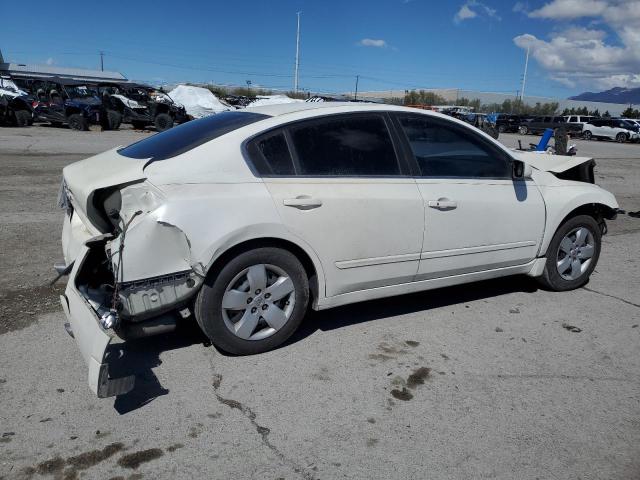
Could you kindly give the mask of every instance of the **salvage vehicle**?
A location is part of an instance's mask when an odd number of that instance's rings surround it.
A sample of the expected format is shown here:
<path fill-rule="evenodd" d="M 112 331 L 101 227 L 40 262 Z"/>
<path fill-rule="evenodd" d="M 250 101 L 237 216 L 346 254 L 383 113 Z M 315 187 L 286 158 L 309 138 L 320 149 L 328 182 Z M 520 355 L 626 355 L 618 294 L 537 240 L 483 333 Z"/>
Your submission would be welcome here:
<path fill-rule="evenodd" d="M 640 140 L 640 134 L 636 125 L 630 121 L 618 119 L 602 118 L 592 120 L 590 123 L 585 124 L 583 128 L 583 139 L 590 140 L 594 138 L 599 140 L 606 139 L 614 140 L 619 143 L 624 143 L 628 141 L 637 142 Z"/>
<path fill-rule="evenodd" d="M 521 121 L 520 116 L 511 114 L 507 114 L 497 113 L 495 119 L 495 124 L 497 129 L 499 133 L 514 133 L 519 131 Z"/>
<path fill-rule="evenodd" d="M 175 103 L 170 96 L 149 86 L 135 83 L 122 82 L 120 83 L 100 83 L 98 87 L 101 97 L 108 108 L 119 112 L 124 123 L 132 124 L 137 129 L 142 129 L 153 124 L 157 130 L 161 132 L 173 127 L 175 123 L 183 123 L 189 120 L 184 107 Z"/>
<path fill-rule="evenodd" d="M 127 364 L 122 348 L 130 339 L 170 331 L 191 315 L 217 348 L 236 354 L 255 354 L 279 347 L 297 330 L 309 308 L 320 310 L 362 301 L 522 273 L 538 279 L 548 289 L 564 292 L 586 284 L 598 261 L 607 219 L 616 218 L 618 204 L 612 194 L 594 184 L 593 159 L 513 151 L 466 123 L 438 113 L 389 105 L 322 102 L 299 102 L 221 113 L 188 123 L 122 148 L 116 148 L 64 168 L 59 204 L 65 209 L 62 238 L 64 260 L 55 269 L 69 278 L 61 303 L 68 319 L 67 326 L 89 367 L 89 386 L 100 397 L 122 394 L 133 388 L 135 376 L 109 371 L 112 363 Z"/>
<path fill-rule="evenodd" d="M 56 126 L 68 125 L 70 129 L 82 131 L 88 130 L 89 125 L 100 125 L 103 120 L 104 113 L 101 100 L 97 96 L 97 92 L 93 86 L 85 82 L 57 78 L 52 76 L 51 78 L 31 80 L 24 86 L 30 90 L 34 98 L 34 116 L 37 121 L 46 122 Z"/>
<path fill-rule="evenodd" d="M 24 127 L 33 124 L 33 113 L 32 100 L 27 93 L 19 89 L 15 83 L 9 77 L 0 76 L 0 124 L 3 124 L 20 127 Z"/>
<path fill-rule="evenodd" d="M 554 130 L 563 129 L 570 135 L 575 136 L 579 136 L 582 132 L 582 124 L 568 123 L 564 117 L 560 116 L 537 116 L 527 120 L 522 120 L 518 130 L 520 134 L 524 135 L 529 134 L 542 134 L 546 129 L 550 128 Z"/>

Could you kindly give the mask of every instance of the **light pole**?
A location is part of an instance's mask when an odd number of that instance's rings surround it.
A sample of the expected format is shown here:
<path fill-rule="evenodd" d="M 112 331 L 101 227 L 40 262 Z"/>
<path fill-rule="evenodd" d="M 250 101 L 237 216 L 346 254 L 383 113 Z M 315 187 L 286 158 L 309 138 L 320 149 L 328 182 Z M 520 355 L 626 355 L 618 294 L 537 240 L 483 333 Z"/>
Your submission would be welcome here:
<path fill-rule="evenodd" d="M 246 80 L 247 88 L 247 97 L 250 97 L 251 92 L 250 91 L 251 86 L 252 82 L 251 80 Z"/>
<path fill-rule="evenodd" d="M 357 100 L 358 88 L 359 79 L 359 75 L 356 75 L 355 92 L 354 96 L 354 100 Z"/>
<path fill-rule="evenodd" d="M 295 68 L 294 83 L 294 92 L 298 94 L 299 76 L 299 56 L 300 34 L 300 18 L 301 12 L 297 12 L 297 23 L 296 46 Z"/>

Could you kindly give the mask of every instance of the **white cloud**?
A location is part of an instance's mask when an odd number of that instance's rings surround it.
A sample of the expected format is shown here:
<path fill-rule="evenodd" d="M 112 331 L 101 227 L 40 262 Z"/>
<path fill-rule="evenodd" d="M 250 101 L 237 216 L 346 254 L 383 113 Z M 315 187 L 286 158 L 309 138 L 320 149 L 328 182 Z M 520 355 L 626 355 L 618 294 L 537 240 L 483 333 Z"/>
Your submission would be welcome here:
<path fill-rule="evenodd" d="M 553 0 L 542 7 L 529 13 L 529 16 L 535 18 L 562 19 L 574 19 L 582 17 L 600 16 L 608 6 L 608 1 L 604 0 Z"/>
<path fill-rule="evenodd" d="M 548 71 L 552 79 L 564 85 L 579 85 L 606 88 L 614 86 L 640 86 L 640 13 L 640 0 L 552 0 L 538 9 L 527 13 L 531 17 L 561 22 L 547 40 L 528 34 L 520 35 L 514 38 L 515 44 L 524 49 L 530 48 L 531 54 L 541 67 Z M 590 18 L 589 27 L 576 27 L 565 23 L 575 19 Z M 605 26 L 619 38 L 612 40 L 607 37 L 607 32 L 599 27 Z"/>
<path fill-rule="evenodd" d="M 453 21 L 457 24 L 470 19 L 478 17 L 485 17 L 497 20 L 501 20 L 501 19 L 496 10 L 477 0 L 468 0 L 462 4 L 460 8 L 454 16 Z"/>
<path fill-rule="evenodd" d="M 364 38 L 364 39 L 359 40 L 358 45 L 368 47 L 384 48 L 388 46 L 388 45 L 386 41 L 382 39 L 376 39 Z"/>
<path fill-rule="evenodd" d="M 529 9 L 529 7 L 528 2 L 524 1 L 517 1 L 514 5 L 512 9 L 513 12 L 520 13 L 527 13 Z"/>

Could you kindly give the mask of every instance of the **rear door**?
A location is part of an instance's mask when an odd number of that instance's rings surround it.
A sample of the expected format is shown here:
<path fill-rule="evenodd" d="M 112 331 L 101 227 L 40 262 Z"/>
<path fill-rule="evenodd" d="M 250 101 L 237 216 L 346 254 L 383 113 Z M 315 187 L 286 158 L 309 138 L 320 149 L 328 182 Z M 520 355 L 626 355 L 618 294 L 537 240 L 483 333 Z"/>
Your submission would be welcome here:
<path fill-rule="evenodd" d="M 506 153 L 472 130 L 453 122 L 424 115 L 398 114 L 399 129 L 403 131 L 419 172 L 417 182 L 425 204 L 425 234 L 417 280 L 436 278 L 530 263 L 536 257 L 543 232 L 545 219 L 545 207 L 541 194 L 532 180 L 512 180 L 512 166 Z"/>
<path fill-rule="evenodd" d="M 424 208 L 421 195 L 402 158 L 398 155 L 389 128 L 389 117 L 384 113 L 331 115 L 298 122 L 255 138 L 248 146 L 250 154 L 274 200 L 283 222 L 291 232 L 312 247 L 322 261 L 326 279 L 326 296 L 332 296 L 359 290 L 412 281 L 418 269 L 424 226 Z"/>

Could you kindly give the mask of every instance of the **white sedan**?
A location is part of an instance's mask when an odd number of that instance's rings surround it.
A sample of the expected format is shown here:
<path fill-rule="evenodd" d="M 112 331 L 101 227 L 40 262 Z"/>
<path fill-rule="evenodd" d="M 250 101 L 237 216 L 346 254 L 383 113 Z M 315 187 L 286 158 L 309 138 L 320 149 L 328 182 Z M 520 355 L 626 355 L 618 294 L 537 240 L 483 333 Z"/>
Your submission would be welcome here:
<path fill-rule="evenodd" d="M 68 327 L 89 366 L 89 386 L 100 398 L 130 391 L 134 377 L 113 378 L 108 374 L 114 342 L 169 331 L 192 314 L 216 347 L 237 354 L 254 354 L 278 347 L 297 330 L 309 307 L 318 310 L 340 305 L 515 274 L 537 277 L 550 290 L 570 290 L 586 283 L 598 260 L 606 219 L 614 219 L 618 205 L 613 195 L 594 184 L 593 159 L 514 152 L 468 124 L 434 112 L 376 104 L 294 103 L 219 114 L 188 123 L 123 148 L 117 148 L 64 168 L 60 202 L 66 210 L 62 242 L 65 262 L 56 268 L 69 277 L 62 304 L 69 321 Z"/>

